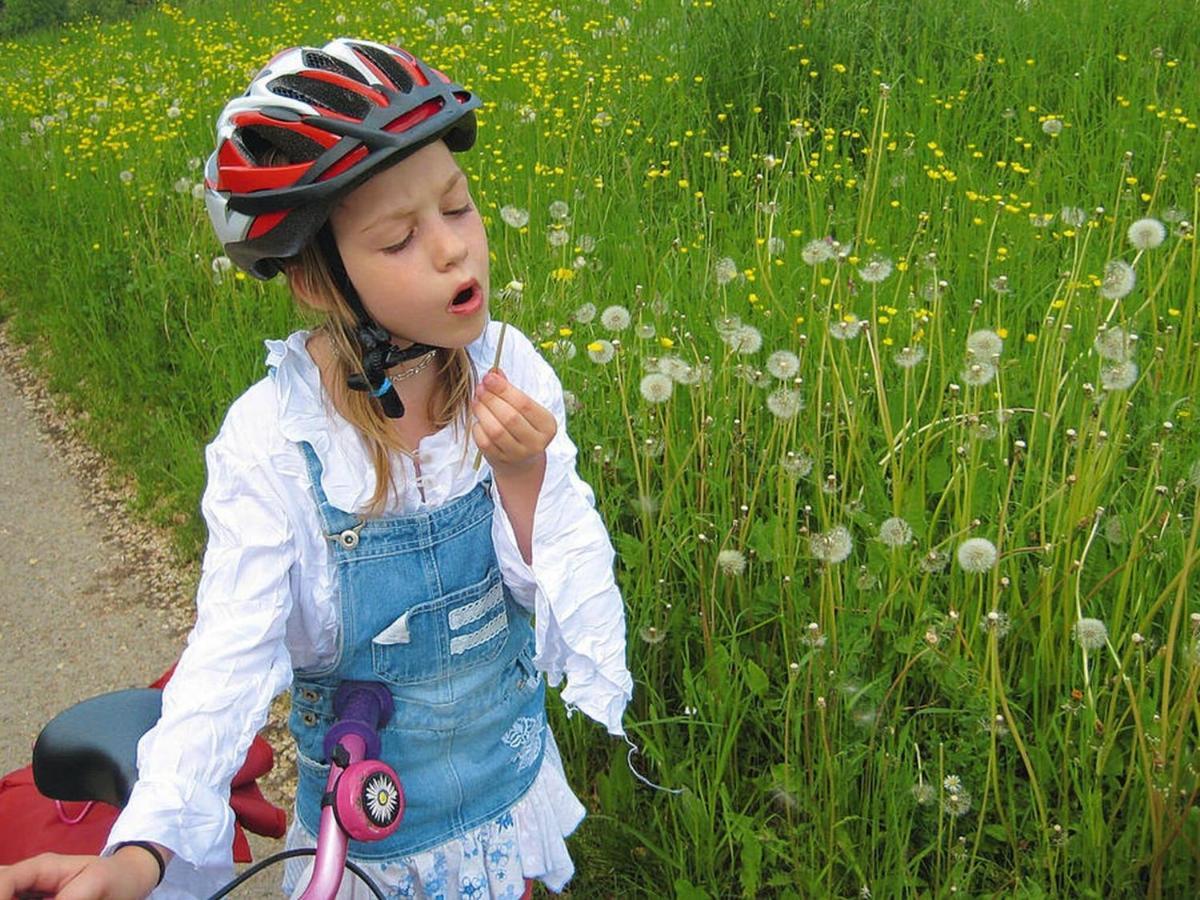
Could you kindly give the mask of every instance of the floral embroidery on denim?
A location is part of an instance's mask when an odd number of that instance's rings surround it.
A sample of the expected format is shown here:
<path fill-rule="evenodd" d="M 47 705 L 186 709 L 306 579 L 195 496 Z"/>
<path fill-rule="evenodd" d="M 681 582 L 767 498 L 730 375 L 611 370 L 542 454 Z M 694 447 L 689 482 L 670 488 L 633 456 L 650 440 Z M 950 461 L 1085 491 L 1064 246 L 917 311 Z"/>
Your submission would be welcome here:
<path fill-rule="evenodd" d="M 503 743 L 517 751 L 512 760 L 517 763 L 518 771 L 522 771 L 537 761 L 541 752 L 544 718 L 540 714 L 535 717 L 522 716 L 515 721 L 503 738 Z"/>

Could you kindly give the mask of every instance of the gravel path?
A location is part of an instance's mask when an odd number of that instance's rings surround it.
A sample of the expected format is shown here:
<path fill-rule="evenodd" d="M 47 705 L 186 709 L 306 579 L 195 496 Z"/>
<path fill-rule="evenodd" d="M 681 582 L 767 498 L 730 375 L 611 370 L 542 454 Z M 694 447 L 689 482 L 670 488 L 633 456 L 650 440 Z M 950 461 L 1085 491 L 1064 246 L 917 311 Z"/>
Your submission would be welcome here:
<path fill-rule="evenodd" d="M 42 725 L 64 707 L 97 693 L 146 684 L 159 676 L 178 656 L 191 623 L 197 571 L 174 561 L 166 536 L 125 514 L 125 491 L 114 485 L 102 459 L 75 439 L 38 380 L 22 366 L 22 355 L 0 329 L 0 503 L 0 724 L 0 773 L 28 764 L 33 741 Z M 262 784 L 269 798 L 289 809 L 290 754 L 279 753 L 275 769 Z M 282 841 L 253 839 L 255 858 L 281 848 Z M 281 750 L 278 708 L 268 738 Z M 242 890 L 239 897 L 278 896 L 275 892 Z M 267 873 L 250 884 L 272 881 Z"/>

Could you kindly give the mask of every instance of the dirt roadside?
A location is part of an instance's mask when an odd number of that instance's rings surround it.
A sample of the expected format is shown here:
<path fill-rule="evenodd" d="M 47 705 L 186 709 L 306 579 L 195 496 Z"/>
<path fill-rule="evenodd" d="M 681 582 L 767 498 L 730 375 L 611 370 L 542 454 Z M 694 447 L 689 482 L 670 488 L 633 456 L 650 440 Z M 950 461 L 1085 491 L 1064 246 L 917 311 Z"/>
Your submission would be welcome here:
<path fill-rule="evenodd" d="M 115 484 L 101 457 L 76 439 L 39 380 L 23 366 L 23 352 L 9 341 L 0 324 L 0 491 L 0 724 L 0 773 L 28 764 L 36 733 L 56 712 L 84 698 L 110 690 L 144 685 L 158 677 L 179 655 L 191 624 L 197 568 L 176 563 L 165 535 L 133 519 L 125 512 L 126 491 Z M 290 811 L 291 754 L 283 751 L 278 704 L 267 737 L 277 749 L 276 769 L 260 782 L 268 798 Z M 263 887 L 238 892 L 238 897 L 279 896 L 266 888 L 278 880 L 266 872 L 251 883 Z M 282 848 L 282 842 L 251 837 L 255 858 Z"/>

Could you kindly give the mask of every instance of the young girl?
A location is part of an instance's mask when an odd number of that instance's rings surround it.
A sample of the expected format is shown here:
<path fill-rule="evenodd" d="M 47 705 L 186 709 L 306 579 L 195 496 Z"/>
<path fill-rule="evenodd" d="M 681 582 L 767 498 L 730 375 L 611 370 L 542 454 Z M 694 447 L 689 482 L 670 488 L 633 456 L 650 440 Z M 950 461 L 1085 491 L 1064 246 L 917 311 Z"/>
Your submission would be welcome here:
<path fill-rule="evenodd" d="M 209 213 L 230 259 L 260 279 L 282 272 L 298 301 L 326 315 L 320 328 L 267 343 L 267 376 L 236 401 L 206 455 L 210 477 L 202 504 L 210 535 L 198 596 L 198 620 L 163 699 L 162 720 L 139 744 L 139 780 L 101 858 L 42 858 L 9 877 L 21 888 L 62 889 L 61 897 L 146 897 L 205 897 L 230 878 L 233 818 L 226 800 L 229 783 L 277 693 L 292 686 L 290 727 L 299 747 L 298 794 L 287 847 L 313 847 L 326 772 L 322 743 L 338 682 L 365 679 L 386 683 L 396 703 L 379 755 L 399 772 L 408 805 L 399 830 L 382 843 L 352 845 L 351 852 L 390 897 L 522 897 L 537 878 L 557 892 L 574 872 L 564 841 L 585 814 L 569 787 L 545 717 L 543 671 L 553 686 L 566 676 L 563 700 L 618 735 L 632 683 L 625 664 L 624 613 L 612 573 L 613 550 L 588 488 L 575 473 L 575 448 L 566 434 L 561 385 L 525 337 L 509 326 L 498 370 L 491 370 L 501 328 L 489 320 L 489 255 L 482 221 L 454 155 L 474 144 L 477 97 L 402 49 L 341 38 L 321 48 L 293 48 L 278 54 L 222 112 L 206 178 Z M 293 861 L 284 890 L 303 889 L 309 863 Z M 358 879 L 345 878 L 342 896 L 351 896 Z"/>

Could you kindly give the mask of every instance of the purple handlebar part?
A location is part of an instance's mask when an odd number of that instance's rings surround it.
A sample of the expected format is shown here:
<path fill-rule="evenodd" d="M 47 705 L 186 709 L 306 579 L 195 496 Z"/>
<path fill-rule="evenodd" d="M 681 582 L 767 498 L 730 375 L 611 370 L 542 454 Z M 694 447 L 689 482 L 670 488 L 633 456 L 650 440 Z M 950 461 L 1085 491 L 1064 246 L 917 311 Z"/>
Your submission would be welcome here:
<path fill-rule="evenodd" d="M 351 735 L 361 738 L 365 745 L 364 758 L 377 758 L 380 750 L 380 739 L 377 732 L 391 717 L 394 711 L 392 696 L 387 687 L 375 682 L 358 682 L 350 681 L 341 683 L 334 697 L 334 711 L 338 719 L 326 734 L 323 746 L 326 759 L 332 759 L 333 752 L 339 742 Z"/>

